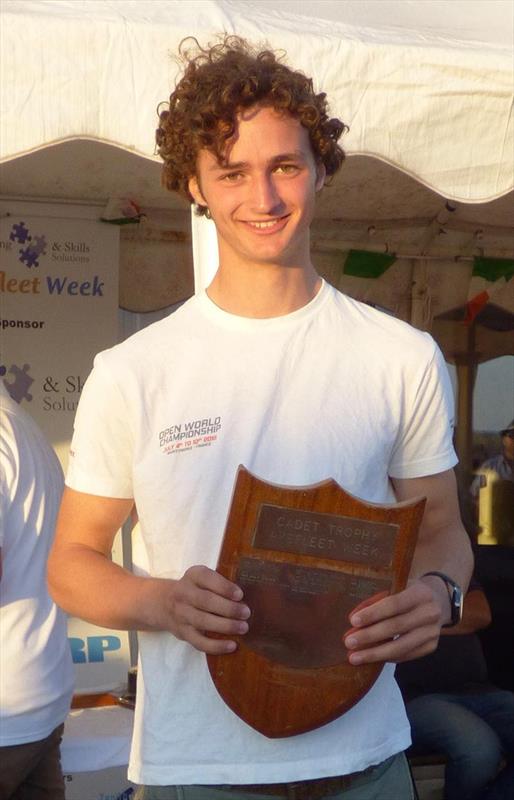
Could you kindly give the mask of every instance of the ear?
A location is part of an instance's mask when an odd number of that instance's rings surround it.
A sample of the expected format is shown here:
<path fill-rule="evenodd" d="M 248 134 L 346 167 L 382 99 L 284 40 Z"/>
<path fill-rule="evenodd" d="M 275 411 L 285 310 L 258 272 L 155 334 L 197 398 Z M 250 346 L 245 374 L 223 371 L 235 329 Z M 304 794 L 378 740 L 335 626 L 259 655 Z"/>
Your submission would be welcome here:
<path fill-rule="evenodd" d="M 196 176 L 192 176 L 188 182 L 188 188 L 190 193 L 193 198 L 196 205 L 203 206 L 208 206 L 208 205 L 202 193 L 198 180 Z"/>
<path fill-rule="evenodd" d="M 318 162 L 316 166 L 316 174 L 315 191 L 318 192 L 322 189 L 325 183 L 326 175 L 326 170 L 325 166 L 322 162 Z"/>

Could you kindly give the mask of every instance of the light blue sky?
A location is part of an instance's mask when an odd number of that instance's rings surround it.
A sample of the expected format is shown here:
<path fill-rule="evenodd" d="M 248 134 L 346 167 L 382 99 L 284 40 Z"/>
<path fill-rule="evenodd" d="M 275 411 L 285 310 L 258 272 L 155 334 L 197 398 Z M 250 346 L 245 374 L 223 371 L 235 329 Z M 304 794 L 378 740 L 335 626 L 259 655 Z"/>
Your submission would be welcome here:
<path fill-rule="evenodd" d="M 493 431 L 499 430 L 509 424 L 514 416 L 514 356 L 505 356 L 479 365 L 474 395 L 474 430 Z"/>
<path fill-rule="evenodd" d="M 477 375 L 474 394 L 473 421 L 473 430 L 495 432 L 500 430 L 514 419 L 514 356 L 504 356 L 479 365 Z M 454 365 L 448 365 L 454 391 L 456 394 L 456 371 Z"/>

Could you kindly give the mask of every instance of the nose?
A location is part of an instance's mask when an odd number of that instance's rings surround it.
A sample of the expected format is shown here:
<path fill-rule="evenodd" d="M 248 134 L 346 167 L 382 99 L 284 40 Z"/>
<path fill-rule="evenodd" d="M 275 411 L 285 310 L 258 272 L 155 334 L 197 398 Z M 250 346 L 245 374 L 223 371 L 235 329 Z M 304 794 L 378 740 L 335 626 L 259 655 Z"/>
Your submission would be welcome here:
<path fill-rule="evenodd" d="M 263 214 L 275 213 L 283 204 L 277 189 L 274 179 L 273 174 L 263 173 L 255 177 L 252 187 L 252 203 L 256 212 Z"/>

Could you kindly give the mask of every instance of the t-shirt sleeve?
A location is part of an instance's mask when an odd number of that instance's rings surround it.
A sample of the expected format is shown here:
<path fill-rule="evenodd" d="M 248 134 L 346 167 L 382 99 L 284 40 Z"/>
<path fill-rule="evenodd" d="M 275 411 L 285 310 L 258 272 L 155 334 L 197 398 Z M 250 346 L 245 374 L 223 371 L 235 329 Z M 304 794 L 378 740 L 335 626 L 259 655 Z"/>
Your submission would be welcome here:
<path fill-rule="evenodd" d="M 0 549 L 4 544 L 5 521 L 7 516 L 9 505 L 10 487 L 10 483 L 8 475 L 10 464 L 10 456 L 4 436 L 0 437 L 0 516 L 2 521 L 0 524 Z M 4 421 L 2 418 L 2 426 Z"/>
<path fill-rule="evenodd" d="M 69 462 L 66 478 L 66 485 L 75 490 L 96 495 L 115 498 L 129 499 L 133 497 L 132 479 L 133 445 L 133 432 L 126 402 L 115 376 L 104 362 L 104 353 L 95 358 L 94 367 L 84 386 L 75 419 Z"/>
<path fill-rule="evenodd" d="M 15 491 L 18 473 L 18 465 L 16 441 L 9 415 L 5 413 L 0 408 L 0 521 L 0 548 L 5 545 L 4 539 L 6 527 L 5 523 L 10 509 L 13 494 Z"/>
<path fill-rule="evenodd" d="M 452 468 L 458 461 L 452 442 L 454 411 L 453 393 L 447 367 L 439 349 L 433 341 L 433 354 L 419 376 L 406 387 L 400 427 L 390 463 L 389 475 L 394 478 L 415 478 L 436 474 Z"/>

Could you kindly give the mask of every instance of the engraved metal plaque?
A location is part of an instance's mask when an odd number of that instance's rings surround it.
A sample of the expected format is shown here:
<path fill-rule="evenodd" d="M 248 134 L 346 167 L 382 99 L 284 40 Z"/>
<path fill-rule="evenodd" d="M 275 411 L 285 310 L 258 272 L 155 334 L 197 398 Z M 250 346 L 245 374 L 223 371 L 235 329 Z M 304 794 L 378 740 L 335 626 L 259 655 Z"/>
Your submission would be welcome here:
<path fill-rule="evenodd" d="M 391 590 L 391 578 L 371 578 L 338 571 L 244 557 L 240 561 L 236 582 L 243 589 L 246 603 L 252 610 L 252 623 L 249 631 L 245 636 L 245 646 L 278 663 L 297 668 L 315 668 L 335 665 L 347 661 L 347 650 L 342 645 L 342 638 L 349 627 L 348 618 L 351 611 L 362 601 L 377 593 Z"/>
<path fill-rule="evenodd" d="M 332 514 L 323 514 L 263 504 L 260 509 L 253 543 L 254 547 L 327 558 L 365 564 L 371 562 L 377 566 L 391 566 L 398 525 Z"/>
<path fill-rule="evenodd" d="M 369 504 L 345 492 L 333 479 L 308 487 L 283 487 L 262 482 L 240 466 L 218 563 L 218 571 L 239 585 L 252 612 L 247 634 L 237 637 L 238 651 L 223 656 L 206 656 L 211 676 L 221 697 L 240 718 L 269 738 L 295 735 L 323 725 L 345 712 L 371 688 L 384 664 L 350 665 L 343 639 L 350 627 L 349 615 L 357 605 L 375 595 L 398 592 L 405 587 L 425 503 L 424 499 L 396 505 Z"/>

